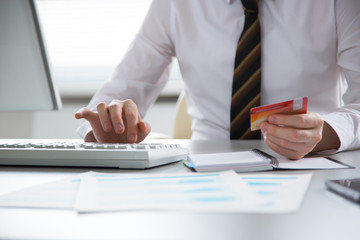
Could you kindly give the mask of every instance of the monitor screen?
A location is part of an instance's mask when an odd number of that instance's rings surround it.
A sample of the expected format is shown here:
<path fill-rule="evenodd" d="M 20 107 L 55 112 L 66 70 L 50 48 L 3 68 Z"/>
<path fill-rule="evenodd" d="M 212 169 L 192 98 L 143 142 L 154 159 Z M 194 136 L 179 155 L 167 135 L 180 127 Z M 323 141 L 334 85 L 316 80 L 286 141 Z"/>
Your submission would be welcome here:
<path fill-rule="evenodd" d="M 50 66 L 41 32 L 36 6 L 33 0 L 0 0 L 0 111 L 24 111 L 47 110 L 55 110 L 61 107 L 60 99 L 52 80 Z"/>

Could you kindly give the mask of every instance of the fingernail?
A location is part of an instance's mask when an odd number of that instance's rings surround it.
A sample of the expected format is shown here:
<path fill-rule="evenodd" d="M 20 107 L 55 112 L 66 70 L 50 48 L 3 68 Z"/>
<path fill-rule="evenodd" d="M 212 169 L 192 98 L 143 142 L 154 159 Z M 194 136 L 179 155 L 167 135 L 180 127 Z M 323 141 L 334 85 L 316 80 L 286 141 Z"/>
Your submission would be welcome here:
<path fill-rule="evenodd" d="M 133 143 L 131 142 L 135 142 L 135 136 L 136 135 L 132 134 L 128 136 L 128 142 Z"/>
<path fill-rule="evenodd" d="M 82 111 L 78 110 L 75 114 L 75 116 L 80 117 L 84 116 L 83 115 Z"/>
<path fill-rule="evenodd" d="M 270 116 L 268 119 L 269 122 L 275 124 L 277 120 L 275 116 Z"/>
<path fill-rule="evenodd" d="M 119 133 L 122 131 L 122 125 L 118 123 L 118 124 L 115 125 L 115 130 L 118 134 Z"/>

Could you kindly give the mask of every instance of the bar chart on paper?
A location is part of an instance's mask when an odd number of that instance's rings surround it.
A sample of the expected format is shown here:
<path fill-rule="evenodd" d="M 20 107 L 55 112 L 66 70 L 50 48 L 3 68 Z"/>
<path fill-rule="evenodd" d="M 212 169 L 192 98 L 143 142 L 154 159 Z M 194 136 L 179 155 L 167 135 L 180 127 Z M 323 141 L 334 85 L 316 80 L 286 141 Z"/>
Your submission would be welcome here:
<path fill-rule="evenodd" d="M 240 177 L 242 181 L 246 182 L 246 184 L 252 188 L 256 193 L 265 203 L 256 207 L 252 212 L 265 213 L 281 213 L 294 212 L 299 209 L 311 179 L 311 174 L 304 174 L 298 175 L 241 175 Z"/>
<path fill-rule="evenodd" d="M 143 175 L 135 174 L 127 176 L 123 175 L 91 174 L 82 178 L 75 208 L 79 212 L 119 211 L 136 210 L 156 210 L 195 211 L 218 212 L 243 212 L 253 208 L 253 205 L 257 203 L 259 199 L 256 193 L 247 185 L 243 182 L 239 182 L 237 174 L 231 170 L 227 172 L 202 174 L 192 173 L 193 174 L 168 175 Z"/>
<path fill-rule="evenodd" d="M 311 178 L 311 174 L 297 174 L 291 175 L 263 174 L 239 175 L 232 171 L 201 174 L 196 173 L 178 174 L 110 174 L 94 172 L 88 172 L 64 179 L 27 188 L 0 196 L 0 207 L 6 207 L 64 209 L 72 209 L 82 213 L 110 211 L 157 210 L 186 211 L 198 211 L 210 213 L 219 212 L 232 212 L 277 214 L 295 212 L 299 210 Z"/>

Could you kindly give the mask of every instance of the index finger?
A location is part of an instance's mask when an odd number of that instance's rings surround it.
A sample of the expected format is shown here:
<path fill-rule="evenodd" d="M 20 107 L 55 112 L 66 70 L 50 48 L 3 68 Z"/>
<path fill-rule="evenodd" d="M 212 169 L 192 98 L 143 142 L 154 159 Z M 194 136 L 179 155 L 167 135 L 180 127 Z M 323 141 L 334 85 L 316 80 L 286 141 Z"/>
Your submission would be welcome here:
<path fill-rule="evenodd" d="M 109 105 L 109 112 L 112 124 L 113 124 L 114 129 L 117 134 L 122 134 L 124 131 L 124 125 L 122 117 L 123 113 L 123 103 L 113 102 Z"/>
<path fill-rule="evenodd" d="M 131 100 L 128 100 L 124 101 L 124 110 L 123 108 L 125 118 L 126 120 L 127 134 L 128 142 L 133 143 L 137 141 L 138 131 L 138 124 L 140 121 L 140 117 L 136 104 Z"/>
<path fill-rule="evenodd" d="M 267 120 L 269 123 L 277 125 L 281 125 L 289 127 L 297 128 L 302 129 L 308 129 L 315 128 L 323 125 L 323 121 L 321 117 L 321 116 L 316 113 L 310 112 L 306 112 L 308 113 L 298 114 L 274 114 L 269 116 Z"/>

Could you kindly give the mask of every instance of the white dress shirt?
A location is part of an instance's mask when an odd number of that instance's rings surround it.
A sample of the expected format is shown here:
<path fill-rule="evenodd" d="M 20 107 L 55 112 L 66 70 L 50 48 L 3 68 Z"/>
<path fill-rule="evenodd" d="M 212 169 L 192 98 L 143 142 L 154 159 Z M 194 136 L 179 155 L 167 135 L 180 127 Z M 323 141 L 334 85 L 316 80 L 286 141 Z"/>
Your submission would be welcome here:
<path fill-rule="evenodd" d="M 178 60 L 184 82 L 188 105 L 188 111 L 192 119 L 193 139 L 229 139 L 231 96 L 236 45 L 243 28 L 244 20 L 244 12 L 240 0 L 154 0 L 139 32 L 112 76 L 94 96 L 89 105 L 90 109 L 95 110 L 99 102 L 109 102 L 114 99 L 131 99 L 135 101 L 142 116 L 156 99 L 168 80 L 171 59 L 174 55 Z M 341 142 L 340 150 L 360 148 L 360 0 L 259 0 L 259 15 L 262 38 L 262 74 L 261 105 L 274 103 L 304 96 L 309 96 L 308 110 L 321 114 L 324 119 L 337 133 Z M 83 120 L 78 130 L 80 136 L 84 137 L 91 127 Z"/>

